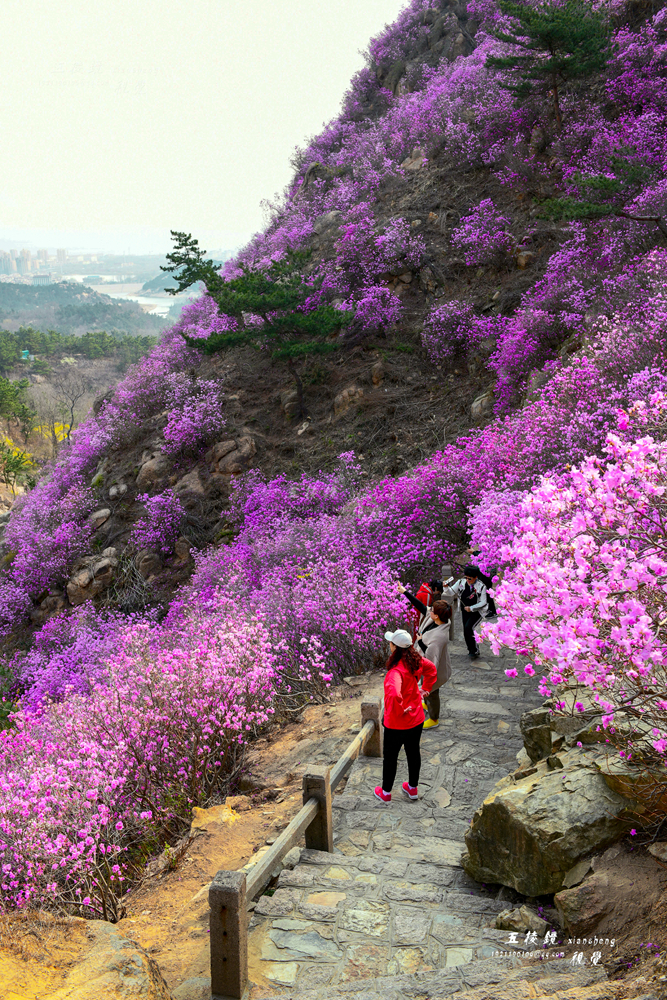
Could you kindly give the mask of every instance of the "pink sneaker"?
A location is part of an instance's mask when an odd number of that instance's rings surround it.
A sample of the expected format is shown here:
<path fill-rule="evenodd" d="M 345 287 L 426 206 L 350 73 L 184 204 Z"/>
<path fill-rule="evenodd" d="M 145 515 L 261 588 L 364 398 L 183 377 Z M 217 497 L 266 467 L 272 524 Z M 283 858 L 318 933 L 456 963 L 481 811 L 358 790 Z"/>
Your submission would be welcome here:
<path fill-rule="evenodd" d="M 389 803 L 391 800 L 391 793 L 387 793 L 383 790 L 381 786 L 377 786 L 374 790 L 374 794 L 376 798 L 385 803 Z"/>
<path fill-rule="evenodd" d="M 402 788 L 404 792 L 410 800 L 416 801 L 418 798 L 418 788 L 410 786 L 407 781 L 402 783 Z"/>

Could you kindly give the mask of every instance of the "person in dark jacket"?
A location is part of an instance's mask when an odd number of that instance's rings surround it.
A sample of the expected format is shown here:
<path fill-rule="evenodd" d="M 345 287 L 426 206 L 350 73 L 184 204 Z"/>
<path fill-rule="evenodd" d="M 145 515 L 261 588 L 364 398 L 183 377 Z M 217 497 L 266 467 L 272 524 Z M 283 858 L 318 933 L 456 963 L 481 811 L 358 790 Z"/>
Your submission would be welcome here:
<path fill-rule="evenodd" d="M 494 599 L 488 592 L 488 588 L 493 588 L 493 580 L 496 570 L 492 569 L 490 574 L 486 574 L 479 570 L 479 577 L 487 588 L 487 609 L 485 617 L 488 619 L 493 619 L 497 617 L 497 611 Z M 467 558 L 476 558 L 479 554 L 481 550 L 475 550 L 470 547 L 466 550 Z"/>
<path fill-rule="evenodd" d="M 464 578 L 455 582 L 447 581 L 443 593 L 443 598 L 456 599 L 460 597 L 464 637 L 470 658 L 476 660 L 479 656 L 479 651 L 474 632 L 475 625 L 480 621 L 482 613 L 487 607 L 486 587 L 480 578 L 480 571 L 478 567 L 470 564 L 464 567 Z"/>
<path fill-rule="evenodd" d="M 403 782 L 402 788 L 407 797 L 415 802 L 418 798 L 418 784 L 421 764 L 420 743 L 425 716 L 422 704 L 422 694 L 429 695 L 437 679 L 436 667 L 432 662 L 420 656 L 413 646 L 412 636 L 405 630 L 386 632 L 385 639 L 391 644 L 384 684 L 384 752 L 382 784 L 375 787 L 374 794 L 382 802 L 389 803 L 396 774 L 399 750 L 404 746 L 408 765 L 408 781 Z M 422 681 L 422 691 L 418 686 Z"/>

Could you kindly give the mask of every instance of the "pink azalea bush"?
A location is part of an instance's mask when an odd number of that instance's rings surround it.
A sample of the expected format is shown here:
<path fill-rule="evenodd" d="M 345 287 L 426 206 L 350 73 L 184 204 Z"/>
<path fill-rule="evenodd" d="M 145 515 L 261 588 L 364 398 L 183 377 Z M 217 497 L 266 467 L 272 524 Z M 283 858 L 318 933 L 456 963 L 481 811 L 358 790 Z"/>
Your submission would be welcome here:
<path fill-rule="evenodd" d="M 163 451 L 169 455 L 176 455 L 185 451 L 191 451 L 213 439 L 223 430 L 226 422 L 222 411 L 223 399 L 219 383 L 213 380 L 192 380 L 183 373 L 176 372 L 166 376 L 167 390 L 167 423 L 163 430 L 164 440 Z"/>
<path fill-rule="evenodd" d="M 171 552 L 177 539 L 181 533 L 185 517 L 185 510 L 173 490 L 169 489 L 163 493 L 152 496 L 148 494 L 138 495 L 136 499 L 144 507 L 145 515 L 138 520 L 133 527 L 130 540 L 139 549 L 148 549 L 165 555 Z"/>
<path fill-rule="evenodd" d="M 591 458 L 558 476 L 547 476 L 515 506 L 512 540 L 499 553 L 505 569 L 494 596 L 500 612 L 499 621 L 486 629 L 495 652 L 504 644 L 530 659 L 526 672 L 541 672 L 540 692 L 552 699 L 556 712 L 570 706 L 566 696 L 578 687 L 583 695 L 573 708 L 582 712 L 586 701 L 597 709 L 600 724 L 627 759 L 667 765 L 667 637 L 663 631 L 667 597 L 667 551 L 663 531 L 667 477 L 667 447 L 664 440 L 647 435 L 624 440 L 616 434 L 608 434 L 605 459 Z M 650 420 L 663 436 L 667 397 L 661 391 L 619 418 L 619 429 L 636 433 Z M 489 545 L 483 533 L 474 535 L 475 543 Z"/>
<path fill-rule="evenodd" d="M 193 805 L 205 803 L 233 766 L 238 749 L 274 712 L 275 691 L 280 685 L 280 658 L 265 627 L 249 616 L 241 619 L 239 608 L 221 595 L 197 608 L 173 606 L 169 628 L 130 622 L 115 637 L 114 649 L 101 650 L 96 680 L 89 675 L 91 690 L 57 703 L 42 703 L 36 713 L 26 704 L 14 718 L 14 727 L 0 734 L 0 851 L 2 900 L 8 906 L 71 904 L 90 914 L 115 919 L 125 880 L 133 874 L 131 849 L 146 837 L 176 832 Z"/>
<path fill-rule="evenodd" d="M 490 199 L 484 199 L 475 207 L 471 213 L 463 218 L 459 226 L 452 232 L 451 241 L 453 246 L 464 251 L 466 266 L 500 263 L 510 252 L 513 246 L 512 239 L 508 231 L 510 220 L 500 214 Z"/>

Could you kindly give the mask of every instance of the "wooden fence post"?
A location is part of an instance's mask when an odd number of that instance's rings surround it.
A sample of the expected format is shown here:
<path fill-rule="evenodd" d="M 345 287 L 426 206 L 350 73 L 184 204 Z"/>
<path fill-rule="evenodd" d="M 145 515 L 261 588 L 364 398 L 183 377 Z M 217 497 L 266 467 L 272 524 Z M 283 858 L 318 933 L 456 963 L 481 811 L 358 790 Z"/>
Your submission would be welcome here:
<path fill-rule="evenodd" d="M 309 767 L 303 778 L 303 802 L 304 806 L 311 798 L 317 799 L 319 803 L 318 814 L 305 831 L 305 848 L 333 853 L 332 796 L 330 782 L 330 767 L 314 766 Z"/>
<path fill-rule="evenodd" d="M 372 697 L 362 702 L 361 709 L 361 727 L 363 728 L 366 722 L 371 721 L 375 722 L 375 730 L 363 749 L 363 755 L 373 757 L 383 757 L 383 728 L 382 724 L 383 706 L 383 702 L 381 698 L 377 697 Z"/>
<path fill-rule="evenodd" d="M 219 870 L 215 876 L 209 888 L 211 971 L 211 990 L 213 998 L 230 998 L 242 1000 L 248 983 L 248 920 L 246 896 L 246 876 L 245 872 Z"/>

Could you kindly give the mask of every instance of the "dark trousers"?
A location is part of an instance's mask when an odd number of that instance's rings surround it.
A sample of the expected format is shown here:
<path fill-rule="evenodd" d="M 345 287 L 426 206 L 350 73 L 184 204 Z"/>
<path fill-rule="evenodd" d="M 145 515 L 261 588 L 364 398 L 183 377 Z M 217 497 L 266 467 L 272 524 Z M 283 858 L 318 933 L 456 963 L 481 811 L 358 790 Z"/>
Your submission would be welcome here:
<path fill-rule="evenodd" d="M 429 715 L 429 718 L 434 721 L 438 721 L 440 713 L 440 698 L 439 689 L 438 689 L 425 697 L 425 701 Z"/>
<path fill-rule="evenodd" d="M 462 611 L 463 631 L 466 644 L 469 653 L 476 654 L 479 652 L 474 632 L 474 627 L 481 618 L 480 611 L 469 612 Z"/>
<path fill-rule="evenodd" d="M 421 764 L 420 741 L 423 728 L 423 722 L 414 728 L 403 730 L 391 729 L 384 726 L 384 751 L 382 789 L 386 792 L 390 792 L 395 781 L 399 751 L 404 745 L 408 766 L 408 782 L 413 788 L 418 785 Z"/>

